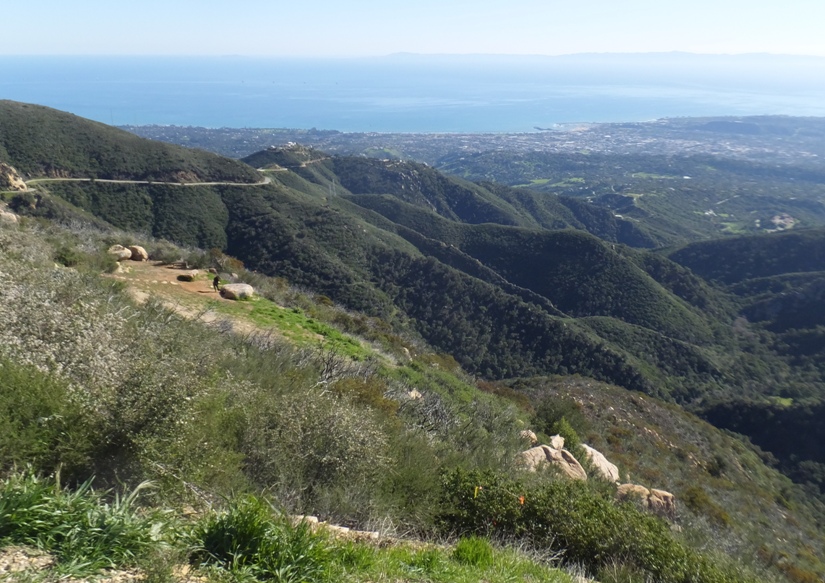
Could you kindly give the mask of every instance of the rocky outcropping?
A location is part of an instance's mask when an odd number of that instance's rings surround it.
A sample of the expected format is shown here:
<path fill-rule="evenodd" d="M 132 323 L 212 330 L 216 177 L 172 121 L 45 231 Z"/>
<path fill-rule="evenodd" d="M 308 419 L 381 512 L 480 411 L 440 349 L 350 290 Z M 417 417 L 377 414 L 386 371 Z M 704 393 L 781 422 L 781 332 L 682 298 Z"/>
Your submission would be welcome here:
<path fill-rule="evenodd" d="M 526 469 L 530 471 L 538 471 L 542 466 L 549 465 L 559 469 L 563 475 L 572 479 L 587 480 L 587 474 L 573 454 L 568 451 L 563 449 L 559 450 L 547 445 L 542 445 L 527 450 L 518 454 L 517 458 L 519 463 Z"/>
<path fill-rule="evenodd" d="M 199 274 L 199 270 L 190 270 L 192 271 L 187 271 L 177 276 L 178 280 L 187 282 L 191 282 L 195 280 Z"/>
<path fill-rule="evenodd" d="M 128 248 L 131 253 L 131 260 L 136 261 L 148 261 L 149 255 L 143 246 L 133 245 L 128 247 Z"/>
<path fill-rule="evenodd" d="M 254 295 L 254 289 L 251 285 L 245 284 L 225 284 L 220 290 L 220 296 L 226 299 L 236 300 L 251 299 Z"/>
<path fill-rule="evenodd" d="M 668 516 L 674 516 L 676 509 L 676 500 L 674 495 L 666 491 L 655 489 L 651 489 L 649 499 L 649 508 L 655 512 Z"/>
<path fill-rule="evenodd" d="M 115 257 L 117 261 L 121 261 L 128 260 L 132 258 L 132 251 L 121 245 L 116 244 L 110 247 L 107 252 Z"/>
<path fill-rule="evenodd" d="M 644 508 L 662 516 L 671 517 L 675 515 L 676 509 L 676 500 L 674 495 L 666 491 L 654 489 L 649 489 L 643 486 L 635 484 L 622 484 L 617 489 L 617 499 L 624 500 L 635 498 L 640 500 Z"/>
<path fill-rule="evenodd" d="M 550 439 L 550 446 L 555 449 L 560 450 L 564 448 L 565 443 L 565 439 L 561 435 L 555 434 Z"/>
<path fill-rule="evenodd" d="M 597 476 L 604 479 L 615 483 L 619 481 L 619 471 L 617 466 L 609 461 L 601 452 L 583 443 L 581 446 L 585 452 L 587 458 L 595 471 Z"/>
<path fill-rule="evenodd" d="M 0 221 L 11 223 L 18 223 L 18 216 L 11 212 L 4 210 L 0 207 Z"/>
<path fill-rule="evenodd" d="M 0 191 L 26 191 L 27 187 L 21 176 L 17 173 L 16 169 L 6 163 L 0 162 Z"/>
<path fill-rule="evenodd" d="M 364 531 L 351 529 L 347 527 L 337 525 L 321 521 L 315 516 L 298 515 L 290 517 L 293 524 L 297 526 L 302 523 L 307 524 L 311 530 L 316 531 L 322 530 L 332 535 L 333 537 L 356 541 L 361 541 L 376 540 L 380 537 L 380 533 L 376 531 Z"/>
<path fill-rule="evenodd" d="M 538 439 L 535 433 L 528 429 L 526 429 L 519 432 L 519 436 L 522 440 L 527 442 L 532 446 L 538 443 Z"/>

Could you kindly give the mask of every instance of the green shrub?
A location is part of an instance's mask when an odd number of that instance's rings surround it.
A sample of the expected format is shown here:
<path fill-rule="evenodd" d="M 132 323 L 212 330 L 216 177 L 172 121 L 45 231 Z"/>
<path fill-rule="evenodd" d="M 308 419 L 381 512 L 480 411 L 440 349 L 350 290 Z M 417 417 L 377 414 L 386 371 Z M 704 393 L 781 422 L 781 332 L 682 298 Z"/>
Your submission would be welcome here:
<path fill-rule="evenodd" d="M 565 442 L 565 448 L 575 454 L 580 447 L 582 442 L 577 432 L 568 421 L 566 417 L 563 417 L 553 424 L 550 431 L 551 435 L 557 434 L 564 438 Z"/>
<path fill-rule="evenodd" d="M 493 560 L 493 548 L 489 541 L 480 537 L 473 536 L 460 539 L 456 545 L 452 555 L 453 559 L 462 564 L 471 566 L 484 568 L 492 564 Z"/>
<path fill-rule="evenodd" d="M 552 396 L 547 397 L 537 406 L 533 421 L 537 430 L 548 435 L 553 435 L 558 432 L 553 429 L 564 418 L 574 433 L 586 434 L 589 428 L 589 424 L 581 410 L 581 405 L 571 399 Z"/>
<path fill-rule="evenodd" d="M 255 391 L 248 394 L 244 406 L 248 414 L 240 446 L 245 458 L 248 477 L 259 487 L 270 488 L 291 510 L 335 513 L 340 518 L 365 518 L 374 489 L 381 480 L 389 461 L 387 455 L 387 437 L 382 428 L 380 419 L 370 410 L 318 388 L 284 395 L 273 395 L 264 391 Z"/>
<path fill-rule="evenodd" d="M 714 502 L 704 489 L 698 486 L 689 486 L 682 494 L 680 498 L 687 507 L 698 514 L 704 514 L 722 526 L 729 526 L 731 520 L 729 514 L 724 509 Z"/>
<path fill-rule="evenodd" d="M 171 264 L 181 260 L 184 256 L 186 252 L 174 245 L 165 241 L 159 241 L 150 247 L 148 250 L 150 260 L 157 261 L 167 264 Z"/>
<path fill-rule="evenodd" d="M 270 507 L 260 499 L 249 496 L 233 502 L 225 513 L 209 515 L 195 528 L 194 537 L 197 547 L 191 558 L 194 563 L 204 565 L 215 564 L 232 571 L 246 571 L 261 579 L 284 583 L 310 583 L 327 580 L 332 559 L 332 555 L 324 537 L 313 532 L 305 521 L 294 526 L 284 517 L 275 517 Z"/>
<path fill-rule="evenodd" d="M 731 583 L 748 579 L 719 566 L 676 540 L 663 520 L 640 511 L 630 504 L 616 504 L 585 483 L 563 480 L 548 482 L 529 487 L 519 482 L 488 472 L 453 470 L 444 476 L 440 526 L 446 532 L 489 534 L 507 537 L 525 537 L 540 550 L 563 553 L 565 562 L 582 565 L 592 574 L 617 563 L 633 566 L 658 581 L 670 583 Z"/>
<path fill-rule="evenodd" d="M 100 569 L 134 565 L 138 559 L 160 545 L 154 535 L 160 523 L 159 514 L 137 512 L 133 505 L 141 486 L 125 497 L 115 496 L 113 500 L 107 501 L 107 494 L 93 491 L 89 480 L 75 490 L 63 490 L 55 482 L 42 479 L 30 472 L 15 474 L 0 483 L 0 544 L 9 543 L 36 546 L 52 553 L 66 567 L 91 571 Z"/>
<path fill-rule="evenodd" d="M 71 475 L 75 469 L 86 465 L 94 440 L 93 432 L 81 407 L 72 402 L 67 384 L 32 367 L 21 366 L 0 358 L 0 470 L 7 470 L 15 466 L 22 467 L 29 465 L 37 472 L 51 473 L 62 466 L 67 474 Z"/>
<path fill-rule="evenodd" d="M 67 267 L 74 267 L 83 260 L 83 254 L 75 248 L 67 245 L 63 245 L 55 251 L 55 261 Z"/>

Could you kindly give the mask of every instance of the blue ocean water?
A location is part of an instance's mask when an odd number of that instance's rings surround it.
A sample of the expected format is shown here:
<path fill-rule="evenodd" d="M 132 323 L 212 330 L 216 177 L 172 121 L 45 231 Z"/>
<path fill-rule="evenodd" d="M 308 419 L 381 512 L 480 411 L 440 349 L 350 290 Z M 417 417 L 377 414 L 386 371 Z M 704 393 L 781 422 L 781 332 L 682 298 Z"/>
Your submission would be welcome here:
<path fill-rule="evenodd" d="M 825 59 L 763 55 L 731 56 L 703 56 L 674 53 L 639 55 L 576 55 L 565 57 L 432 56 L 401 55 L 364 59 L 290 59 L 231 57 L 0 57 L 0 98 L 41 104 L 114 125 L 151 124 L 217 127 L 277 127 L 330 129 L 365 132 L 518 132 L 550 127 L 555 123 L 640 121 L 664 117 L 768 114 L 825 116 Z"/>

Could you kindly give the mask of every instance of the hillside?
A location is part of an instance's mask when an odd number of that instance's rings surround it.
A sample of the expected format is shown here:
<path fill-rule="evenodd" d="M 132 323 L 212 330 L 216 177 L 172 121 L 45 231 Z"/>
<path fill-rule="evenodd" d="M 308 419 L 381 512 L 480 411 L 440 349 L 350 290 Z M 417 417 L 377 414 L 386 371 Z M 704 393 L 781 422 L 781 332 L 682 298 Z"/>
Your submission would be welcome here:
<path fill-rule="evenodd" d="M 491 223 L 532 228 L 558 229 L 573 228 L 587 231 L 603 239 L 639 247 L 653 247 L 657 242 L 633 223 L 616 217 L 608 210 L 573 198 L 540 196 L 532 192 L 514 189 L 491 183 L 477 184 L 448 176 L 423 164 L 393 160 L 380 160 L 360 157 L 324 156 L 314 150 L 295 146 L 279 149 L 270 149 L 243 159 L 255 167 L 275 164 L 277 168 L 289 167 L 309 182 L 322 183 L 334 180 L 351 193 L 362 195 L 392 195 L 395 199 L 425 210 L 434 212 L 446 219 L 469 224 Z M 288 161 L 294 158 L 307 158 L 316 157 L 311 163 L 295 164 Z"/>
<path fill-rule="evenodd" d="M 484 152 L 470 155 L 454 154 L 442 157 L 435 166 L 449 174 L 476 181 L 487 180 L 549 194 L 579 198 L 612 212 L 631 222 L 661 245 L 683 244 L 689 241 L 729 235 L 825 225 L 825 205 L 821 202 L 825 189 L 825 176 L 821 169 L 803 166 L 734 160 L 704 155 L 649 155 L 591 152 L 586 149 L 579 153 L 510 152 L 506 151 Z"/>
<path fill-rule="evenodd" d="M 773 348 L 797 373 L 797 378 L 817 378 L 825 366 L 825 312 L 822 308 L 825 297 L 825 230 L 808 229 L 799 231 L 740 237 L 715 241 L 697 242 L 669 252 L 667 256 L 698 274 L 725 287 L 740 305 L 741 322 L 748 322 L 771 342 Z M 716 425 L 748 435 L 758 444 L 778 457 L 782 469 L 797 481 L 809 484 L 813 490 L 825 492 L 825 459 L 817 445 L 825 427 L 822 422 L 823 393 L 789 381 L 768 398 L 757 399 L 752 395 L 721 395 L 703 407 L 703 415 Z M 806 435 L 806 440 L 800 442 L 798 435 Z"/>
<path fill-rule="evenodd" d="M 257 157 L 271 183 L 245 187 L 228 185 L 180 187 L 159 184 L 51 183 L 42 188 L 122 228 L 136 229 L 187 244 L 222 249 L 256 270 L 306 286 L 346 306 L 412 328 L 428 342 L 453 356 L 469 371 L 494 379 L 530 374 L 581 374 L 688 403 L 732 391 L 750 395 L 774 395 L 779 383 L 791 382 L 809 394 L 821 392 L 822 382 L 818 374 L 797 378 L 770 339 L 755 340 L 730 328 L 737 312 L 731 299 L 664 258 L 600 240 L 586 231 L 599 231 L 606 223 L 598 219 L 581 228 L 567 221 L 563 231 L 544 229 L 525 203 L 510 190 L 456 181 L 423 165 L 331 157 L 295 146 L 282 152 L 271 148 Z M 54 217 L 55 212 L 30 208 L 49 201 L 25 201 L 18 197 L 14 208 Z"/>
<path fill-rule="evenodd" d="M 394 529 L 427 537 L 475 532 L 531 550 L 535 558 L 559 552 L 605 583 L 656 577 L 664 581 L 806 581 L 822 572 L 821 506 L 764 463 L 765 455 L 670 405 L 581 377 L 518 379 L 499 384 L 479 381 L 464 373 L 449 356 L 435 353 L 413 333 L 394 331 L 386 322 L 336 307 L 328 299 L 246 270 L 233 258 L 83 224 L 76 216 L 73 230 L 34 220 L 0 224 L 0 271 L 4 276 L 2 318 L 13 325 L 2 328 L 0 417 L 0 459 L 6 480 L 0 484 L 0 498 L 21 490 L 46 493 L 44 516 L 75 516 L 48 510 L 54 503 L 86 513 L 107 511 L 88 493 L 63 501 L 47 481 L 37 487 L 30 476 L 9 474 L 22 461 L 47 474 L 60 466 L 65 492 L 95 474 L 97 488 L 155 480 L 155 489 L 144 494 L 143 512 L 131 519 L 118 549 L 81 550 L 31 531 L 1 530 L 0 541 L 36 541 L 52 553 L 58 573 L 82 573 L 99 565 L 141 569 L 171 577 L 185 563 L 201 568 L 199 555 L 174 545 L 164 550 L 141 538 L 148 511 L 156 526 L 203 537 L 203 528 L 233 528 L 250 498 L 238 498 L 219 511 L 221 497 L 242 492 L 266 496 L 290 513 L 315 514 L 330 521 L 365 528 L 381 524 L 378 544 L 297 537 L 294 543 L 327 550 L 316 559 L 332 571 L 311 581 L 418 581 L 423 573 L 436 581 L 460 581 L 453 549 L 395 539 Z M 594 478 L 579 485 L 515 470 L 512 456 L 526 446 L 517 433 L 526 426 L 545 432 L 564 416 L 579 435 L 621 466 L 622 479 L 671 490 L 678 499 L 677 534 L 664 519 L 644 515 L 632 504 L 614 504 L 614 486 Z M 98 270 L 115 268 L 105 251 L 112 241 L 144 244 L 152 257 L 235 271 L 259 290 L 260 298 L 239 304 L 216 297 L 205 273 L 190 283 L 180 282 L 171 266 L 138 263 L 101 278 Z M 565 572 L 543 571 L 527 557 L 497 547 L 493 560 L 507 574 L 566 582 Z M 561 512 L 566 519 L 553 525 L 565 538 L 545 539 L 510 527 Z M 500 508 L 509 509 L 497 526 L 473 522 Z M 498 582 L 497 571 L 474 571 L 461 576 Z M 238 568 L 216 558 L 207 577 Z M 466 515 L 458 496 L 476 501 L 475 514 Z M 180 504 L 197 507 L 197 518 L 180 517 Z M 269 569 L 248 546 L 248 564 Z M 513 487 L 527 497 L 523 510 L 509 493 Z M 54 419 L 54 424 L 31 424 L 32 417 Z M 480 484 L 486 492 L 474 499 L 471 490 Z M 72 565 L 71 557 L 82 557 L 87 566 Z"/>
<path fill-rule="evenodd" d="M 86 178 L 183 182 L 260 182 L 260 177 L 246 165 L 204 151 L 194 150 L 137 137 L 127 132 L 46 107 L 3 100 L 0 103 L 0 162 L 8 163 L 28 179 L 39 177 L 62 178 Z"/>

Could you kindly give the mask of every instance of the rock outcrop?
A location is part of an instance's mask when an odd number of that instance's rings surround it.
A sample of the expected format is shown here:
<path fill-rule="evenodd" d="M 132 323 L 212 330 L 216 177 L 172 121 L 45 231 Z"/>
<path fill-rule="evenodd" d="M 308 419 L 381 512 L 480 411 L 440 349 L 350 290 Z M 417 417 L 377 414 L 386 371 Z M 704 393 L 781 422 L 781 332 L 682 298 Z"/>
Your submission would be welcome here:
<path fill-rule="evenodd" d="M 226 299 L 237 300 L 249 299 L 254 296 L 254 289 L 251 285 L 234 283 L 224 285 L 220 290 L 220 296 Z"/>
<path fill-rule="evenodd" d="M 1 209 L 0 210 L 0 221 L 11 223 L 18 223 L 18 216 L 11 212 Z"/>
<path fill-rule="evenodd" d="M 554 467 L 561 471 L 563 475 L 572 479 L 587 480 L 587 474 L 573 454 L 568 451 L 563 449 L 559 450 L 547 445 L 542 445 L 527 450 L 518 454 L 518 460 L 523 467 L 530 471 L 537 471 L 544 465 L 549 465 Z"/>
<path fill-rule="evenodd" d="M 614 483 L 619 481 L 619 471 L 617 466 L 609 461 L 601 452 L 587 445 L 581 444 L 584 450 L 587 458 L 592 465 L 599 477 Z"/>
<path fill-rule="evenodd" d="M 668 516 L 672 516 L 675 514 L 676 506 L 675 496 L 668 492 L 656 489 L 650 489 L 649 506 L 651 510 L 659 514 Z"/>
<path fill-rule="evenodd" d="M 128 260 L 132 258 L 132 251 L 121 245 L 116 244 L 110 247 L 107 252 L 115 257 L 117 261 L 121 261 Z"/>
<path fill-rule="evenodd" d="M 528 429 L 526 429 L 519 432 L 519 437 L 523 440 L 527 442 L 532 446 L 538 443 L 538 439 L 535 433 Z"/>
<path fill-rule="evenodd" d="M 641 502 L 644 508 L 662 516 L 671 517 L 675 515 L 676 507 L 676 500 L 674 495 L 666 491 L 654 489 L 649 489 L 643 486 L 635 484 L 622 484 L 617 489 L 617 499 L 621 500 L 625 500 L 633 498 L 638 498 Z"/>
<path fill-rule="evenodd" d="M 562 436 L 557 434 L 550 438 L 550 446 L 558 450 L 564 449 L 565 440 Z"/>
<path fill-rule="evenodd" d="M 14 168 L 6 163 L 0 162 L 0 191 L 26 191 L 27 187 L 22 178 Z"/>
<path fill-rule="evenodd" d="M 183 273 L 177 276 L 178 280 L 187 282 L 191 282 L 195 280 L 199 274 L 199 270 L 192 270 Z"/>
<path fill-rule="evenodd" d="M 128 247 L 128 248 L 131 253 L 131 260 L 136 261 L 148 261 L 149 256 L 146 250 L 141 246 L 133 245 Z"/>

